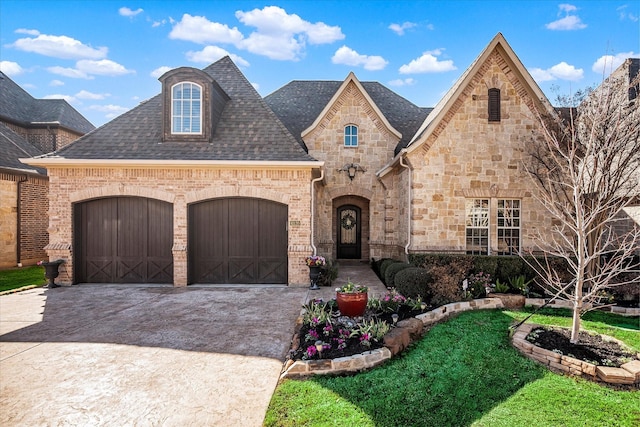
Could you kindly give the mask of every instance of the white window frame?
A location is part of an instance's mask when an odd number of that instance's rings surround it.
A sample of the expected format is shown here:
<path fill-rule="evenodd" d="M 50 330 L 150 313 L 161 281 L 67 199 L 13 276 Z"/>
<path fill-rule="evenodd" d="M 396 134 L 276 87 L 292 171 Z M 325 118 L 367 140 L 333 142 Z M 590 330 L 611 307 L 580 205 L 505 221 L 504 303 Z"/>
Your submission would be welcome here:
<path fill-rule="evenodd" d="M 497 251 L 497 255 L 519 255 L 522 249 L 522 235 L 521 231 L 522 211 L 522 201 L 519 199 L 497 199 L 496 221 L 497 227 L 496 234 L 498 246 Z M 517 251 L 512 251 L 513 241 L 514 237 L 517 242 Z M 500 244 L 505 240 L 510 242 L 508 243 Z M 500 235 L 502 230 L 503 236 Z"/>
<path fill-rule="evenodd" d="M 489 255 L 491 238 L 490 231 L 491 226 L 490 221 L 491 217 L 490 213 L 491 199 L 487 198 L 482 198 L 474 199 L 470 198 L 465 200 L 465 246 L 467 254 L 484 255 Z M 481 242 L 483 238 L 486 239 L 486 252 L 475 250 L 473 248 L 477 247 L 473 241 L 476 240 Z M 481 231 L 486 231 L 483 237 Z M 469 246 L 469 239 L 473 240 Z M 479 247 L 485 247 L 483 244 Z"/>
<path fill-rule="evenodd" d="M 358 147 L 359 143 L 359 130 L 358 126 L 353 124 L 349 124 L 344 127 L 344 147 L 352 148 L 354 147 Z M 351 134 L 347 134 L 347 129 L 351 129 L 351 128 L 355 129 L 355 135 Z M 349 139 L 350 143 L 348 144 L 347 142 Z M 355 144 L 352 143 L 355 141 Z"/>
<path fill-rule="evenodd" d="M 202 127 L 203 107 L 202 98 L 203 94 L 203 90 L 202 86 L 196 83 L 188 81 L 177 83 L 171 87 L 171 133 L 179 135 L 202 135 L 203 131 Z M 190 85 L 192 95 L 194 87 L 198 89 L 199 95 L 197 99 L 193 97 L 186 99 L 183 98 L 179 99 L 174 99 L 175 89 L 179 86 L 185 86 Z M 181 124 L 185 118 L 189 118 L 191 123 L 190 130 L 186 131 L 183 129 L 176 130 L 174 125 L 176 119 L 179 119 Z M 193 114 L 193 105 L 194 101 L 197 101 L 199 105 L 198 117 L 197 118 L 198 131 L 193 131 L 193 122 L 195 117 Z M 176 114 L 175 109 L 176 102 L 181 102 L 182 109 L 180 114 Z M 187 106 L 189 113 L 188 115 L 184 115 L 185 105 Z"/>

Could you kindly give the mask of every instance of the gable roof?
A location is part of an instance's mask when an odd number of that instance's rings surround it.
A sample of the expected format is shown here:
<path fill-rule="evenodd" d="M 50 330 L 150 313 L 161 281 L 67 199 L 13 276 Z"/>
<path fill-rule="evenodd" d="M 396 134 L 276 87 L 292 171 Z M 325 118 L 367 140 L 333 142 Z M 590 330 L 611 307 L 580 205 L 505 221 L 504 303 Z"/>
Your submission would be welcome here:
<path fill-rule="evenodd" d="M 438 126 L 444 120 L 445 116 L 454 105 L 480 68 L 496 49 L 500 50 L 503 58 L 507 61 L 512 71 L 516 72 L 518 79 L 523 81 L 532 98 L 544 103 L 545 108 L 550 108 L 550 104 L 544 94 L 519 59 L 502 34 L 498 33 L 490 42 L 475 60 L 471 64 L 434 108 L 432 112 L 424 121 L 407 146 L 407 150 L 413 150 L 422 144 Z"/>
<path fill-rule="evenodd" d="M 26 165 L 17 160 L 20 158 L 38 156 L 44 153 L 3 123 L 0 122 L 0 168 L 12 169 L 18 172 L 45 173 L 43 169 Z"/>
<path fill-rule="evenodd" d="M 330 103 L 334 96 L 339 95 L 340 88 L 344 85 L 345 81 L 293 81 L 265 97 L 265 101 L 280 118 L 284 124 L 296 138 L 300 144 L 306 148 L 302 136 L 303 132 L 310 127 Z M 392 127 L 402 134 L 397 150 L 406 145 L 432 109 L 419 107 L 377 82 L 359 82 L 377 108 Z"/>
<path fill-rule="evenodd" d="M 35 99 L 12 80 L 5 74 L 0 71 L 0 118 L 6 121 L 15 123 L 23 127 L 30 127 L 35 125 L 54 124 L 58 125 L 81 134 L 85 134 L 96 128 L 87 119 L 63 99 Z"/>
<path fill-rule="evenodd" d="M 162 141 L 163 132 L 162 113 L 162 94 L 155 96 L 94 131 L 46 157 L 51 158 L 104 160 L 113 159 L 155 161 L 213 161 L 316 161 L 307 154 L 267 105 L 228 56 L 206 67 L 203 71 L 211 76 L 230 99 L 225 105 L 210 142 Z"/>

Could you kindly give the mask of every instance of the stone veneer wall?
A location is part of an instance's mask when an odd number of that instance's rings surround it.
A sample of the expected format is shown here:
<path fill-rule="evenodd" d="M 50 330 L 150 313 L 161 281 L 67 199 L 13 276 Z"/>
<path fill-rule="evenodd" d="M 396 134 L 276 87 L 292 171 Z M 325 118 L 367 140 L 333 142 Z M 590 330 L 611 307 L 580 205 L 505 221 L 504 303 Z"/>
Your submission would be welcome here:
<path fill-rule="evenodd" d="M 16 267 L 20 263 L 24 265 L 33 265 L 47 256 L 44 249 L 48 242 L 48 236 L 47 232 L 48 222 L 47 214 L 48 208 L 48 182 L 46 176 L 38 177 L 30 175 L 19 175 L 0 173 L 0 268 Z M 18 232 L 18 202 L 17 198 L 18 184 L 21 188 L 20 215 L 20 224 L 21 228 Z M 21 252 L 18 258 L 17 249 L 18 233 L 20 233 L 21 245 Z M 24 182 L 17 184 L 19 180 L 27 178 Z"/>
<path fill-rule="evenodd" d="M 89 199 L 120 196 L 134 196 L 154 198 L 172 203 L 174 215 L 174 286 L 187 286 L 187 221 L 189 204 L 208 199 L 226 197 L 251 197 L 268 199 L 287 205 L 289 223 L 288 270 L 289 284 L 308 285 L 308 269 L 302 259 L 310 253 L 310 191 L 311 169 L 272 169 L 180 168 L 109 168 L 105 167 L 87 168 L 71 168 L 49 167 L 50 187 L 49 228 L 50 242 L 46 249 L 50 259 L 62 258 L 66 260 L 58 281 L 62 284 L 73 284 L 73 247 L 72 205 Z"/>
<path fill-rule="evenodd" d="M 532 246 L 531 233 L 550 229 L 551 223 L 545 210 L 533 197 L 531 183 L 523 170 L 522 164 L 526 159 L 526 146 L 536 128 L 531 98 L 515 71 L 496 49 L 478 70 L 443 119 L 422 147 L 409 153 L 408 158 L 413 170 L 411 214 L 412 224 L 412 239 L 411 250 L 416 251 L 464 251 L 466 247 L 465 234 L 465 203 L 468 198 L 490 198 L 490 248 L 494 252 L 498 247 L 496 219 L 498 199 L 521 199 L 521 248 Z M 501 122 L 488 122 L 488 91 L 491 87 L 501 90 Z"/>
<path fill-rule="evenodd" d="M 333 258 L 336 256 L 336 239 L 337 227 L 334 200 L 342 197 L 353 196 L 365 199 L 369 202 L 368 235 L 362 232 L 362 259 L 384 256 L 390 243 L 387 220 L 395 206 L 390 203 L 387 191 L 375 175 L 393 156 L 393 151 L 399 140 L 397 136 L 389 131 L 353 80 L 349 83 L 315 129 L 305 136 L 304 140 L 312 157 L 325 162 L 323 185 L 317 185 L 315 223 L 316 238 L 319 254 Z M 358 126 L 358 147 L 344 147 L 344 127 L 351 124 Z M 357 172 L 354 179 L 350 180 L 346 172 L 338 170 L 351 163 L 360 164 L 366 172 Z"/>

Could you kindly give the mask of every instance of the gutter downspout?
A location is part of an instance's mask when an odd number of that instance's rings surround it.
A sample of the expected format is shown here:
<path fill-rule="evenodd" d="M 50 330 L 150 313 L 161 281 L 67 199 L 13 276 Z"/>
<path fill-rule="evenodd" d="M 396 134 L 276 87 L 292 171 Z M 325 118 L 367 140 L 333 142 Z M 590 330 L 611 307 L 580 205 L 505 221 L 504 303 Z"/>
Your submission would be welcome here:
<path fill-rule="evenodd" d="M 315 183 L 320 181 L 324 179 L 324 170 L 322 167 L 320 170 L 320 177 L 312 180 L 310 186 L 311 184 L 311 234 L 310 243 L 313 250 L 313 256 L 316 256 L 317 252 L 317 248 L 315 247 L 314 236 L 314 227 L 315 205 Z"/>
<path fill-rule="evenodd" d="M 411 244 L 411 211 L 412 189 L 412 177 L 411 170 L 409 166 L 403 162 L 403 157 L 407 152 L 406 148 L 400 152 L 399 161 L 399 165 L 407 169 L 409 174 L 408 179 L 409 183 L 408 187 L 407 214 L 407 243 L 404 248 L 405 254 L 409 255 L 409 248 Z"/>
<path fill-rule="evenodd" d="M 22 193 L 21 188 L 21 184 L 29 180 L 27 175 L 23 175 L 17 183 L 17 218 L 16 249 L 16 259 L 18 267 L 22 267 L 21 258 L 21 195 Z"/>

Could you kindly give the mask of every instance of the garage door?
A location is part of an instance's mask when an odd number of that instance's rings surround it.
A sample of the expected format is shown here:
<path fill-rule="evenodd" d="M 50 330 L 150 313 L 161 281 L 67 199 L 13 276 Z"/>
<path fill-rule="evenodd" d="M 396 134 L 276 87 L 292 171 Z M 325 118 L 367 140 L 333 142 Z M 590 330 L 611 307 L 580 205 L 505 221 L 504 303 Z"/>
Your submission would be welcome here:
<path fill-rule="evenodd" d="M 234 284 L 287 284 L 287 206 L 266 200 L 249 198 L 229 198 L 209 200 L 189 206 L 189 283 Z"/>
<path fill-rule="evenodd" d="M 172 254 L 173 230 L 173 212 L 171 203 L 156 200 L 136 197 L 117 197 L 88 201 L 74 206 L 74 216 L 75 246 L 76 282 L 87 283 L 173 283 L 173 259 Z"/>

